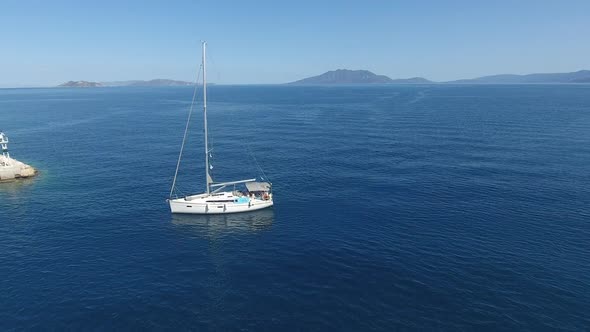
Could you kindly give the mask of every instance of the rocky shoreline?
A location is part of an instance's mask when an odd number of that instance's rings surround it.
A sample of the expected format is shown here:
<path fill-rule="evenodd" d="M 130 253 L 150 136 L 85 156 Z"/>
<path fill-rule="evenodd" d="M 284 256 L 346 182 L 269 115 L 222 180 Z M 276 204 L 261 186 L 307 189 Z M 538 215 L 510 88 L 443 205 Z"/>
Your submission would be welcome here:
<path fill-rule="evenodd" d="M 31 166 L 14 159 L 10 158 L 0 155 L 0 182 L 8 181 L 23 178 L 29 178 L 34 176 L 38 173 L 36 169 Z"/>

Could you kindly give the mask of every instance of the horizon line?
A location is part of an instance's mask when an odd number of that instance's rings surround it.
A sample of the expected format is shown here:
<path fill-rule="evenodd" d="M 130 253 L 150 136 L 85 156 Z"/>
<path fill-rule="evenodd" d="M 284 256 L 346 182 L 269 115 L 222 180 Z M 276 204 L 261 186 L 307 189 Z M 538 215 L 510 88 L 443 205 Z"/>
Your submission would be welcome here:
<path fill-rule="evenodd" d="M 212 82 L 207 85 L 287 85 L 312 77 L 320 76 L 327 73 L 337 71 L 367 71 L 380 76 L 385 76 L 393 80 L 402 80 L 419 78 L 428 80 L 428 83 L 396 83 L 405 85 L 412 84 L 416 85 L 423 84 L 444 84 L 451 83 L 462 84 L 457 81 L 474 80 L 485 77 L 502 76 L 523 76 L 541 74 L 569 74 L 588 71 L 588 69 L 582 69 L 565 72 L 537 72 L 522 74 L 512 74 L 508 73 L 484 75 L 471 78 L 464 78 L 452 80 L 440 81 L 434 81 L 422 76 L 415 76 L 404 78 L 392 78 L 384 74 L 375 74 L 373 71 L 365 69 L 347 69 L 339 68 L 326 71 L 321 74 L 307 77 L 295 81 L 279 83 L 218 83 Z M 39 85 L 33 84 L 11 85 L 0 85 L 0 89 L 35 88 L 59 88 L 61 84 L 72 82 L 107 83 L 118 82 L 129 82 L 133 81 L 142 82 L 148 82 L 156 80 L 166 80 L 190 83 L 191 86 L 197 83 L 193 81 L 186 81 L 181 79 L 161 78 L 154 78 L 152 79 L 138 79 L 116 80 L 101 81 L 85 80 L 69 80 L 56 85 Z M 553 83 L 486 83 L 489 84 L 587 84 L 582 82 L 578 83 L 574 82 L 570 83 L 559 82 Z M 334 84 L 305 84 L 308 85 L 343 85 L 347 83 L 336 83 Z M 126 87 L 124 86 L 106 85 L 100 87 Z M 358 83 L 365 85 L 374 85 L 379 83 Z M 395 83 L 382 83 L 385 84 L 397 84 Z M 487 84 L 485 83 L 474 83 L 477 84 Z M 356 83 L 350 83 L 353 85 Z"/>

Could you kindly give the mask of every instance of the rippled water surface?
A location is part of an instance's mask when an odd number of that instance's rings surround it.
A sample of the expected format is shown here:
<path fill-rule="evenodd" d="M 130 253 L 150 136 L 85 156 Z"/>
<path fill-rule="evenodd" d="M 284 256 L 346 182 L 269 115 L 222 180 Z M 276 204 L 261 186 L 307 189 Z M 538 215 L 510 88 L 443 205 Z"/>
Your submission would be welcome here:
<path fill-rule="evenodd" d="M 79 330 L 155 330 L 344 331 L 412 329 L 433 330 L 586 330 L 590 321 L 590 85 L 533 85 L 529 86 L 390 86 L 356 87 L 211 86 L 209 109 L 215 180 L 233 180 L 257 174 L 253 154 L 275 186 L 275 208 L 266 211 L 226 216 L 171 216 L 165 201 L 170 187 L 192 92 L 187 88 L 0 89 L 0 127 L 10 136 L 12 156 L 37 167 L 42 173 L 33 180 L 0 185 L 0 329 Z M 201 192 L 204 180 L 201 111 L 196 111 L 179 180 L 183 192 Z"/>

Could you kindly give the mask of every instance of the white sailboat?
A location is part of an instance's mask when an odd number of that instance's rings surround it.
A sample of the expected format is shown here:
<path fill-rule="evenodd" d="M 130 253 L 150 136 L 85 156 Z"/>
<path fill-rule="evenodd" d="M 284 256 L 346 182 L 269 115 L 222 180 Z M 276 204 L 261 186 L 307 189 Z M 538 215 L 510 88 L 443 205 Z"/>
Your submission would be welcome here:
<path fill-rule="evenodd" d="M 202 42 L 203 94 L 204 132 L 205 156 L 206 192 L 200 194 L 183 196 L 184 197 L 173 196 L 176 185 L 176 180 L 188 129 L 188 121 L 186 128 L 173 182 L 168 201 L 172 213 L 203 214 L 223 214 L 243 212 L 258 210 L 273 206 L 273 201 L 272 186 L 270 182 L 257 182 L 255 178 L 244 180 L 224 182 L 214 182 L 210 174 L 210 164 L 209 160 L 211 151 L 208 144 L 207 107 L 206 59 L 206 43 Z M 246 191 L 235 190 L 236 185 L 245 185 Z M 226 191 L 227 186 L 233 186 L 234 190 Z"/>

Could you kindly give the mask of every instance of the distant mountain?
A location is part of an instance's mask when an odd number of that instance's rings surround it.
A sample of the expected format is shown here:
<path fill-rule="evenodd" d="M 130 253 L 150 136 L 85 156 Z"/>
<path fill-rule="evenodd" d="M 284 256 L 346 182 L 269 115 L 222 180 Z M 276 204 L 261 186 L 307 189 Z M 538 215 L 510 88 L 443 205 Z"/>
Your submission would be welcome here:
<path fill-rule="evenodd" d="M 80 81 L 70 81 L 61 84 L 57 86 L 60 87 L 99 87 L 103 86 L 102 84 L 98 82 Z"/>
<path fill-rule="evenodd" d="M 447 82 L 444 83 L 473 84 L 516 84 L 539 83 L 590 83 L 590 70 L 581 70 L 576 72 L 564 73 L 539 73 L 524 75 L 519 75 L 507 74 L 487 76 L 471 79 L 465 79 Z"/>
<path fill-rule="evenodd" d="M 334 71 L 329 71 L 323 74 L 288 83 L 294 85 L 320 85 L 343 84 L 389 84 L 387 83 L 401 84 L 431 83 L 430 81 L 420 77 L 417 77 L 405 79 L 396 79 L 394 80 L 384 75 L 378 75 L 366 70 L 355 70 L 339 69 Z"/>
<path fill-rule="evenodd" d="M 382 75 L 378 75 L 366 70 L 353 70 L 339 69 L 334 71 L 329 71 L 320 75 L 307 78 L 290 83 L 289 84 L 303 85 L 306 84 L 356 84 L 379 83 L 389 83 L 392 81 L 389 77 Z"/>

